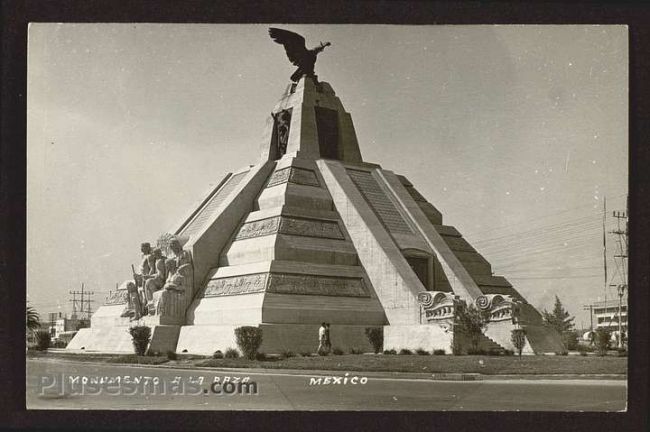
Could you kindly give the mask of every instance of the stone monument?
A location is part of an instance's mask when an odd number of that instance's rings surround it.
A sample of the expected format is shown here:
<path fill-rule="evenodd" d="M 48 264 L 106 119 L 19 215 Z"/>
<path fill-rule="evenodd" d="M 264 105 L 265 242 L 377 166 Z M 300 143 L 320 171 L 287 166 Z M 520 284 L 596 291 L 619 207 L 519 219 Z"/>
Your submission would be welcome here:
<path fill-rule="evenodd" d="M 364 332 L 367 327 L 384 327 L 384 348 L 441 349 L 451 353 L 455 312 L 464 305 L 474 304 L 491 316 L 483 337 L 484 346 L 512 349 L 511 330 L 517 327 L 526 329 L 527 344 L 524 352 L 555 352 L 563 350 L 559 334 L 543 325 L 541 316 L 504 277 L 492 275 L 491 266 L 452 226 L 443 224 L 442 214 L 405 177 L 363 160 L 350 114 L 345 109 L 330 84 L 316 80 L 311 62 L 288 87 L 268 118 L 257 163 L 230 173 L 171 230 L 173 247 L 163 287 L 153 293 L 153 304 L 139 314 L 123 312 L 134 307 L 129 295 L 137 281 L 110 294 L 106 302 L 93 316 L 90 329 L 81 329 L 68 348 L 98 351 L 132 352 L 128 328 L 136 323 L 152 326 L 152 351 L 204 354 L 236 346 L 234 329 L 245 324 L 263 329 L 263 352 L 272 353 L 284 350 L 316 352 L 319 325 L 323 322 L 331 323 L 331 339 L 334 347 L 372 350 Z"/>

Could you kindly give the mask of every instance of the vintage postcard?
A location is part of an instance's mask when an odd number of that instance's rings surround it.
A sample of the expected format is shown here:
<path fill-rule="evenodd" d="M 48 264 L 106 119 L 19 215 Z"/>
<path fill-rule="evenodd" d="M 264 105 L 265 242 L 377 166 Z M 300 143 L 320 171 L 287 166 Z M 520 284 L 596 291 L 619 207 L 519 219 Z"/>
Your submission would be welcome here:
<path fill-rule="evenodd" d="M 27 34 L 27 207 L 26 404 L 28 409 L 390 411 L 626 411 L 627 395 L 628 303 L 628 28 L 623 25 L 383 25 L 31 23 Z"/>

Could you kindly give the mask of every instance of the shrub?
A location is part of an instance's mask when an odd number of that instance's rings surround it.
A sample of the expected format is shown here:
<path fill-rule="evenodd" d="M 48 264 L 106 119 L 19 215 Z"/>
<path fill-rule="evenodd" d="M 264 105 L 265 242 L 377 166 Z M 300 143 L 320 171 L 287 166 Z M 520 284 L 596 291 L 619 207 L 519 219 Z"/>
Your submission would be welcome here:
<path fill-rule="evenodd" d="M 555 352 L 555 355 L 558 356 L 566 356 L 568 355 L 568 351 L 564 350 L 566 351 L 563 351 Z"/>
<path fill-rule="evenodd" d="M 413 354 L 411 350 L 407 349 L 402 349 L 399 351 L 399 355 L 411 355 Z"/>
<path fill-rule="evenodd" d="M 267 360 L 267 357 L 265 353 L 261 352 L 256 352 L 255 356 L 255 360 L 260 361 L 262 361 Z"/>
<path fill-rule="evenodd" d="M 620 357 L 627 357 L 627 349 L 623 348 L 618 348 L 617 351 L 617 355 Z"/>
<path fill-rule="evenodd" d="M 383 354 L 388 355 L 396 355 L 397 353 L 395 349 L 388 349 L 390 350 L 385 350 L 384 349 Z"/>
<path fill-rule="evenodd" d="M 370 343 L 373 347 L 375 355 L 381 351 L 383 346 L 384 336 L 383 331 L 383 327 L 369 327 L 365 329 L 365 333 Z"/>
<path fill-rule="evenodd" d="M 213 353 L 212 358 L 215 359 L 222 359 L 224 358 L 224 354 L 219 350 L 217 350 Z"/>
<path fill-rule="evenodd" d="M 512 356 L 514 355 L 514 351 L 512 350 L 506 349 L 503 354 L 506 356 Z"/>
<path fill-rule="evenodd" d="M 419 355 L 429 355 L 429 352 L 423 349 L 423 348 L 420 348 L 416 349 L 415 353 Z"/>
<path fill-rule="evenodd" d="M 609 330 L 601 328 L 596 329 L 596 335 L 595 339 L 596 349 L 599 355 L 602 356 L 606 355 L 609 348 L 611 338 L 611 334 Z"/>
<path fill-rule="evenodd" d="M 467 352 L 468 355 L 487 355 L 487 352 L 483 349 L 479 349 L 470 348 Z"/>
<path fill-rule="evenodd" d="M 45 330 L 39 330 L 35 332 L 37 349 L 41 351 L 47 351 L 51 344 L 51 336 L 49 331 Z"/>
<path fill-rule="evenodd" d="M 147 350 L 148 345 L 150 341 L 151 333 L 151 328 L 147 326 L 135 326 L 128 329 L 132 339 L 132 341 L 136 355 L 140 356 L 144 356 Z"/>
<path fill-rule="evenodd" d="M 175 351 L 169 350 L 166 353 L 168 360 L 177 360 L 178 357 Z"/>
<path fill-rule="evenodd" d="M 462 345 L 459 338 L 455 333 L 452 340 L 452 345 L 451 347 L 453 356 L 454 355 L 461 355 L 463 354 Z"/>
<path fill-rule="evenodd" d="M 337 347 L 336 347 L 332 349 L 332 354 L 335 355 L 343 355 L 344 353 L 344 352 L 341 348 Z"/>
<path fill-rule="evenodd" d="M 511 340 L 516 351 L 521 358 L 523 349 L 526 343 L 526 334 L 524 329 L 513 329 L 511 332 Z"/>
<path fill-rule="evenodd" d="M 302 352 L 299 354 L 303 357 L 310 357 L 311 355 L 311 353 L 309 352 Z"/>
<path fill-rule="evenodd" d="M 492 356 L 501 356 L 504 351 L 503 349 L 495 348 L 491 348 L 487 351 L 487 355 Z"/>
<path fill-rule="evenodd" d="M 486 312 L 478 309 L 474 304 L 470 304 L 469 306 L 456 308 L 456 313 L 454 335 L 458 332 L 468 338 L 470 342 L 472 351 L 479 351 L 479 343 L 488 321 L 488 317 Z M 460 347 L 455 347 L 457 352 Z M 454 336 L 454 343 L 456 339 Z"/>
<path fill-rule="evenodd" d="M 580 355 L 582 356 L 586 356 L 588 355 L 586 351 L 580 351 Z"/>
<path fill-rule="evenodd" d="M 232 348 L 228 348 L 225 352 L 224 357 L 230 359 L 235 359 L 240 357 L 240 355 L 238 351 L 236 349 Z"/>
<path fill-rule="evenodd" d="M 363 354 L 364 352 L 363 350 L 359 348 L 354 347 L 350 349 L 350 354 L 356 355 Z"/>
<path fill-rule="evenodd" d="M 578 341 L 579 336 L 577 331 L 573 330 L 569 330 L 571 331 L 566 331 L 561 334 L 563 343 L 567 350 L 572 351 L 577 350 L 579 342 Z"/>
<path fill-rule="evenodd" d="M 287 349 L 285 349 L 280 353 L 280 357 L 283 358 L 288 358 L 295 357 L 296 355 L 295 353 Z"/>
<path fill-rule="evenodd" d="M 446 353 L 444 349 L 434 349 L 433 351 L 433 355 L 446 355 Z"/>
<path fill-rule="evenodd" d="M 247 358 L 251 360 L 255 359 L 260 346 L 261 346 L 263 338 L 261 329 L 257 327 L 247 326 L 235 328 L 236 341 L 243 355 Z"/>

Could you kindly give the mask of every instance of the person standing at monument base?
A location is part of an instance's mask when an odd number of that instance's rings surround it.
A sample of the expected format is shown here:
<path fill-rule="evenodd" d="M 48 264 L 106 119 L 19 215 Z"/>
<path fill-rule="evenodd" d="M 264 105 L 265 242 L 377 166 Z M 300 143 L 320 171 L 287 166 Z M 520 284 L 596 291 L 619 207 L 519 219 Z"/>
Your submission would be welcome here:
<path fill-rule="evenodd" d="M 330 354 L 332 346 L 330 336 L 330 325 L 329 323 L 325 323 L 324 344 L 324 346 L 326 354 Z"/>
<path fill-rule="evenodd" d="M 325 322 L 323 322 L 318 330 L 319 344 L 317 351 L 319 355 L 323 356 L 327 355 L 328 351 L 326 347 L 326 340 L 327 326 Z"/>

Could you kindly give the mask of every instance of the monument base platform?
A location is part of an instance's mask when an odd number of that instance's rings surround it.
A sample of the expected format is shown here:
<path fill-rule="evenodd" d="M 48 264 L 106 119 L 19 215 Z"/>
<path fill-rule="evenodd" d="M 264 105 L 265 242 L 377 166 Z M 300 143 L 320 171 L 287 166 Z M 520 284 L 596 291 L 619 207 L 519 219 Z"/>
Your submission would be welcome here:
<path fill-rule="evenodd" d="M 263 342 L 259 351 L 269 354 L 277 354 L 289 349 L 296 354 L 305 353 L 316 353 L 318 346 L 318 324 L 259 324 L 263 332 Z M 202 355 L 211 355 L 217 350 L 224 352 L 229 348 L 237 348 L 234 330 L 241 325 L 194 325 L 181 327 L 177 348 L 177 353 L 184 353 Z M 347 353 L 353 348 L 369 352 L 374 351 L 365 334 L 366 326 L 356 325 L 330 325 L 330 335 L 333 348 L 338 348 Z"/>
<path fill-rule="evenodd" d="M 384 350 L 394 349 L 399 352 L 402 349 L 414 350 L 421 349 L 431 352 L 439 349 L 444 350 L 447 355 L 452 353 L 453 332 L 437 325 L 417 325 L 398 325 L 384 326 Z"/>
<path fill-rule="evenodd" d="M 131 336 L 129 332 L 129 326 L 120 326 L 116 327 L 96 327 L 80 329 L 65 349 L 74 350 L 83 350 L 89 352 L 117 353 L 134 354 L 134 349 Z M 175 351 L 180 331 L 180 326 L 176 325 L 153 325 L 152 330 L 151 341 L 149 347 L 149 351 L 164 354 L 168 351 Z"/>

